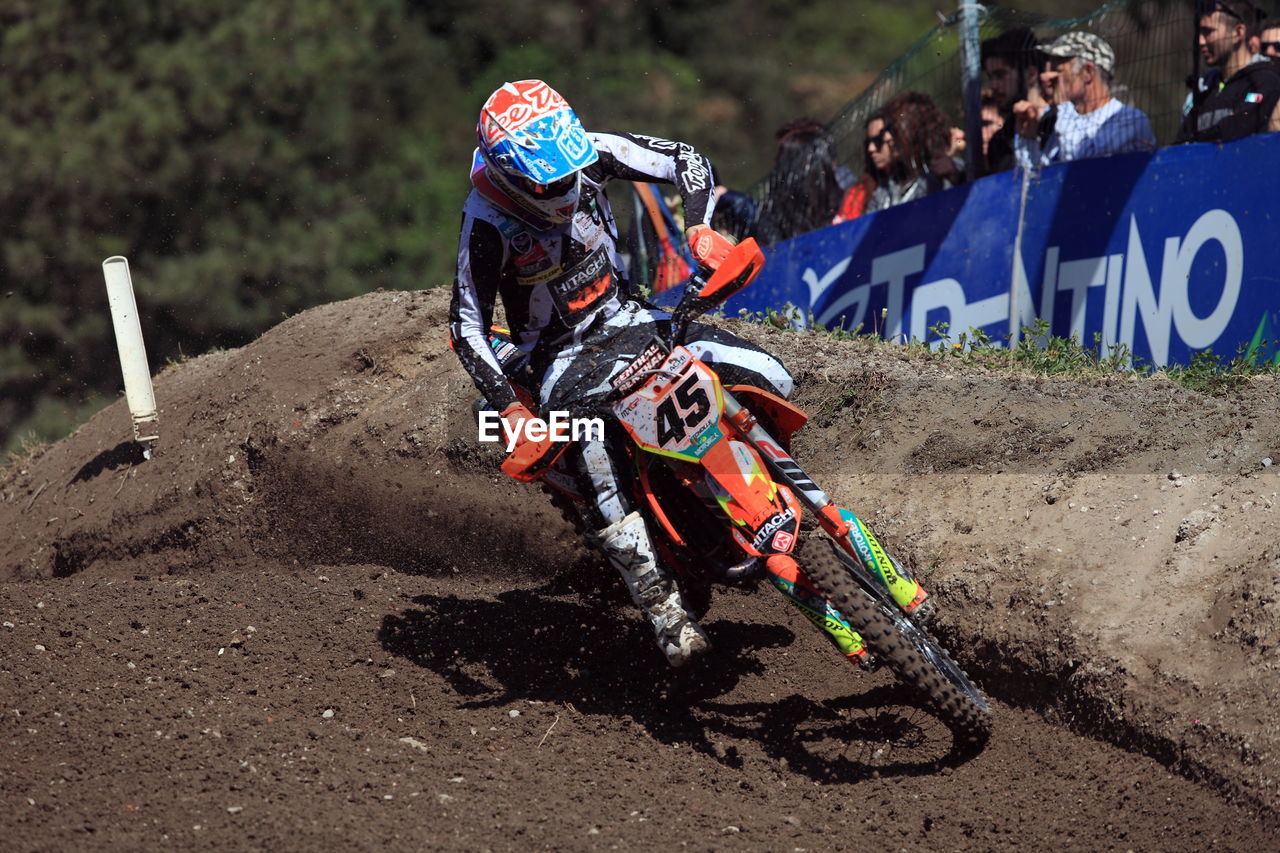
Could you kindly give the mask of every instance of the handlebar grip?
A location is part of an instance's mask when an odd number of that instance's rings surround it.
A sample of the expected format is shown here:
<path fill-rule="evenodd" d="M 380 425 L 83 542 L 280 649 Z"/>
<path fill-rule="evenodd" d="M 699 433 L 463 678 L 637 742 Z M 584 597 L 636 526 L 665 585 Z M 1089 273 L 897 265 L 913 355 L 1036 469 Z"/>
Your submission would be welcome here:
<path fill-rule="evenodd" d="M 559 458 L 568 447 L 568 443 L 547 438 L 541 441 L 526 441 L 515 448 L 501 464 L 502 471 L 517 481 L 527 483 L 539 479 Z"/>
<path fill-rule="evenodd" d="M 724 301 L 747 286 L 761 271 L 765 262 L 764 255 L 754 238 L 746 238 L 735 247 L 715 271 L 698 294 L 699 299 L 704 300 L 709 304 L 715 304 Z"/>

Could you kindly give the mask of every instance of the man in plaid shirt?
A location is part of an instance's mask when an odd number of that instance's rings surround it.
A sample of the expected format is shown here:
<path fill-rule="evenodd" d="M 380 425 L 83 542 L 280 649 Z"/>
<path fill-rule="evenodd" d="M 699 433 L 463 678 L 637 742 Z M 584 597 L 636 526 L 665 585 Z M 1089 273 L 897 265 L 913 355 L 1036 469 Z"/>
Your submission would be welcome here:
<path fill-rule="evenodd" d="M 1018 134 L 1015 143 L 1015 155 L 1020 168 L 1031 169 L 1056 163 L 1137 151 L 1152 151 L 1156 144 L 1149 120 L 1143 112 L 1114 98 L 1110 92 L 1115 63 L 1115 53 L 1106 41 L 1092 33 L 1078 31 L 1065 34 L 1040 49 L 1047 61 L 1045 71 L 1039 75 L 1039 87 L 1034 87 L 1027 98 L 1014 106 Z"/>

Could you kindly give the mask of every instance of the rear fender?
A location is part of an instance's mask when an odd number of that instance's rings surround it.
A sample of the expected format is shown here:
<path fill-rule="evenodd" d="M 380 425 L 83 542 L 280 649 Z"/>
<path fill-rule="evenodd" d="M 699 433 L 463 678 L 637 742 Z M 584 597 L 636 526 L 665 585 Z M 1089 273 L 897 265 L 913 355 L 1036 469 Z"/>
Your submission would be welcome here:
<path fill-rule="evenodd" d="M 531 482 L 541 479 L 556 463 L 568 447 L 568 443 L 555 441 L 549 438 L 543 441 L 530 441 L 520 445 L 506 457 L 501 466 L 503 472 L 520 482 Z"/>

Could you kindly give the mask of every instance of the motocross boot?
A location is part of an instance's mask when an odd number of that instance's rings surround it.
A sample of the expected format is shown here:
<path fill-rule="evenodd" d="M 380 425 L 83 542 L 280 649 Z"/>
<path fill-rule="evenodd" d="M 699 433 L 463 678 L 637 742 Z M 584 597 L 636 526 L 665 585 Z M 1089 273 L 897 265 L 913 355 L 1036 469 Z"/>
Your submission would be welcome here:
<path fill-rule="evenodd" d="M 634 602 L 642 610 L 652 626 L 659 646 L 671 666 L 679 667 L 711 648 L 707 636 L 686 607 L 678 587 L 655 557 L 644 520 L 638 512 L 632 512 L 620 521 L 600 531 L 593 537 L 622 576 Z"/>

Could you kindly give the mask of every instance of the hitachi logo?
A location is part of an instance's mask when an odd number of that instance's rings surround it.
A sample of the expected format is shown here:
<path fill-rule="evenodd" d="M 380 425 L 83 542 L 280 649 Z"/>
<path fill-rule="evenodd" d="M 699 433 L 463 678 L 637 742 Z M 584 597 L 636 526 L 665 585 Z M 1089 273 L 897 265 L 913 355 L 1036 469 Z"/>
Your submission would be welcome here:
<path fill-rule="evenodd" d="M 597 250 L 561 281 L 552 285 L 556 293 L 563 295 L 574 293 L 586 285 L 597 280 L 608 270 L 609 260 L 602 250 Z"/>
<path fill-rule="evenodd" d="M 771 517 L 752 539 L 752 547 L 759 551 L 771 536 L 795 518 L 793 509 L 787 508 L 786 510 Z"/>

